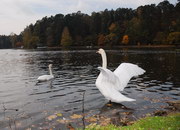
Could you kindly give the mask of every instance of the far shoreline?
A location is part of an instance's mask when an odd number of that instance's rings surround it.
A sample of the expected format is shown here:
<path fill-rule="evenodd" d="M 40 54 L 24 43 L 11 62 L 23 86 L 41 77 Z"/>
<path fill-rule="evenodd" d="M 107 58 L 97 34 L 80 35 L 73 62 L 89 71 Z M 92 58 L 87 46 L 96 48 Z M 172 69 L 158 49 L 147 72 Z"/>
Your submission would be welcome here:
<path fill-rule="evenodd" d="M 36 48 L 25 48 L 21 47 L 13 48 L 0 48 L 0 50 L 5 49 L 25 49 L 29 50 L 27 49 L 47 50 L 76 50 L 80 49 L 78 50 L 84 49 L 89 50 L 87 49 L 91 50 L 95 50 L 100 48 L 109 49 L 107 50 L 112 49 L 126 49 L 124 48 L 131 49 L 152 49 L 150 48 L 155 49 L 174 49 L 178 50 L 180 49 L 180 45 L 118 45 L 114 46 L 64 46 L 66 47 L 60 46 L 51 47 L 45 46 L 40 47 L 42 46 L 40 46 Z"/>
<path fill-rule="evenodd" d="M 153 48 L 157 49 L 155 48 L 159 49 L 157 48 L 161 49 L 159 48 L 174 49 L 180 49 L 180 46 L 178 45 L 179 46 L 175 45 L 120 45 L 118 46 L 72 46 L 64 47 L 60 46 L 54 47 L 47 47 L 45 48 L 44 49 L 97 49 L 101 48 L 108 49 L 119 49 L 128 48 L 132 49 L 130 48 L 134 49 L 132 48 L 139 49 Z M 36 48 L 39 49 L 43 49 L 43 48 L 43 46 L 42 48 L 40 47 Z"/>

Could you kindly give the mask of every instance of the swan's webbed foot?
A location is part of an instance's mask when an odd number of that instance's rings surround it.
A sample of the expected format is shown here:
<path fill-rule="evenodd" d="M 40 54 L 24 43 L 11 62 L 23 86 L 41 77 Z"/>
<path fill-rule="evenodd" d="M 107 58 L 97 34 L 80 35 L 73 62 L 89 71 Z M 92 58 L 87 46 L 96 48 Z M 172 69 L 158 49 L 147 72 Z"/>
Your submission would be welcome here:
<path fill-rule="evenodd" d="M 111 107 L 112 105 L 112 103 L 110 99 L 109 101 L 106 105 L 108 106 L 106 107 Z"/>

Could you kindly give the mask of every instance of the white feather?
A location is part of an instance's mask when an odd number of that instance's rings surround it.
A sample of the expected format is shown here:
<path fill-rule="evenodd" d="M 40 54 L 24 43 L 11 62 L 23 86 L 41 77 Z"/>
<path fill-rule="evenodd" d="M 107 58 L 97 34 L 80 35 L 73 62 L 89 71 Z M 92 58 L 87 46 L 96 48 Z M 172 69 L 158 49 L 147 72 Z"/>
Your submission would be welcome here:
<path fill-rule="evenodd" d="M 120 81 L 120 85 L 116 87 L 118 88 L 115 89 L 122 91 L 124 90 L 124 89 L 127 85 L 129 81 L 132 77 L 140 75 L 145 73 L 145 70 L 144 70 L 136 65 L 135 64 L 127 63 L 121 63 L 118 67 L 114 72 L 114 74 L 118 77 Z"/>

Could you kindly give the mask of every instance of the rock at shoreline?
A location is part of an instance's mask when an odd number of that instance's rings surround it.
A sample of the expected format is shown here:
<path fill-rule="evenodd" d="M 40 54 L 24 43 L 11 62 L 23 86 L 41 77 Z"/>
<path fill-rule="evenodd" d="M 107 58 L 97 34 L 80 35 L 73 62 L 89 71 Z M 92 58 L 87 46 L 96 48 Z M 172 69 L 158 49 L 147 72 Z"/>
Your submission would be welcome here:
<path fill-rule="evenodd" d="M 180 111 L 180 100 L 176 100 L 178 101 L 169 101 L 167 102 L 171 108 L 171 109 L 176 111 Z"/>

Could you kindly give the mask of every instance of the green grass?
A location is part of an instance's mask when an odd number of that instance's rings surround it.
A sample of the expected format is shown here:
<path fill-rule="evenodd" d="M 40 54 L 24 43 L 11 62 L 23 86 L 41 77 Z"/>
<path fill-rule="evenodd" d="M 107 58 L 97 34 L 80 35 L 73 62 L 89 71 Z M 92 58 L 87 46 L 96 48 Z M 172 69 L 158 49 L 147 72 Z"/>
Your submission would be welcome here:
<path fill-rule="evenodd" d="M 132 125 L 128 126 L 118 127 L 111 124 L 106 126 L 92 125 L 94 124 L 87 126 L 89 127 L 85 129 L 88 130 L 135 130 L 133 129 L 140 130 L 144 130 L 148 129 L 157 130 L 161 129 L 166 130 L 176 130 L 180 129 L 180 113 L 175 113 L 177 114 L 172 114 L 167 116 L 163 116 L 147 117 L 143 119 L 141 119 L 136 122 Z"/>

